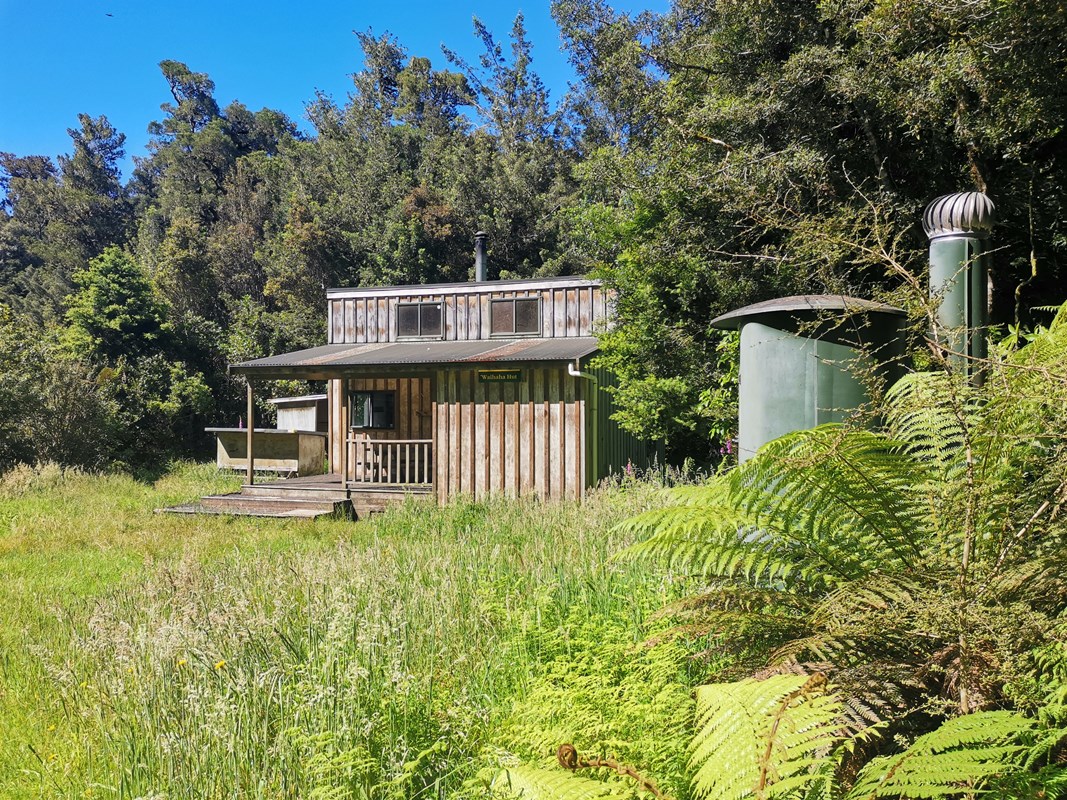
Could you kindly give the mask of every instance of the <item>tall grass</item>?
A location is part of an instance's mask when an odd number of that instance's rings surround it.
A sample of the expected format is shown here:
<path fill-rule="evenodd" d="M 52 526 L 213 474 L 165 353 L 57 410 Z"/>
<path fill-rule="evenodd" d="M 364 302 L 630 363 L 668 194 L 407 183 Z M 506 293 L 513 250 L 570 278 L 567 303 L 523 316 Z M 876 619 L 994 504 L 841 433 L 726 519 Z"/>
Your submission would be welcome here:
<path fill-rule="evenodd" d="M 571 652 L 589 648 L 589 630 L 610 632 L 617 663 L 621 646 L 633 647 L 647 614 L 669 597 L 670 586 L 610 557 L 625 544 L 613 524 L 651 499 L 645 484 L 601 490 L 582 506 L 510 500 L 436 508 L 413 502 L 365 522 L 320 521 L 309 523 L 157 517 L 149 509 L 164 497 L 174 502 L 197 482 L 186 475 L 133 491 L 134 501 L 109 524 L 99 520 L 90 542 L 121 558 L 120 574 L 78 595 L 53 600 L 51 622 L 37 627 L 43 635 L 6 663 L 8 671 L 33 672 L 52 701 L 38 704 L 44 720 L 21 720 L 0 702 L 8 725 L 29 725 L 44 742 L 23 754 L 23 770 L 7 775 L 9 795 L 28 787 L 43 795 L 139 798 L 216 797 L 422 798 L 479 795 L 474 777 L 497 745 L 530 728 L 531 697 L 566 702 L 544 680 Z M 93 482 L 117 479 L 69 476 L 4 502 L 0 483 L 0 514 L 33 507 L 48 520 L 40 547 L 62 552 L 86 547 L 71 525 L 48 516 L 46 506 L 63 510 L 73 483 L 86 500 L 93 498 Z M 7 570 L 34 553 L 25 538 L 17 548 L 8 543 Z M 32 682 L 24 677 L 11 683 L 25 693 Z M 46 737 L 39 727 L 46 718 L 54 728 Z"/>

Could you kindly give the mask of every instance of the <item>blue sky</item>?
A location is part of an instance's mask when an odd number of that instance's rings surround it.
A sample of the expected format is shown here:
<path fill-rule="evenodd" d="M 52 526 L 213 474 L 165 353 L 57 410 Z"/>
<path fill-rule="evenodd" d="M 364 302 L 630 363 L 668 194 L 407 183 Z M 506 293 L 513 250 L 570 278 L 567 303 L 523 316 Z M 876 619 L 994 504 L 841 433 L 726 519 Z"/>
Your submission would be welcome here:
<path fill-rule="evenodd" d="M 560 47 L 559 34 L 549 14 L 549 0 L 525 3 L 482 0 L 388 3 L 361 0 L 318 2 L 190 0 L 174 3 L 145 0 L 0 0 L 0 38 L 4 54 L 0 75 L 0 151 L 54 156 L 70 150 L 66 128 L 77 127 L 77 113 L 104 114 L 127 136 L 127 174 L 131 155 L 143 154 L 148 123 L 161 117 L 159 106 L 171 98 L 157 66 L 164 58 L 184 61 L 195 71 L 207 72 L 216 83 L 216 98 L 222 106 L 237 98 L 252 110 L 268 107 L 284 111 L 306 130 L 303 106 L 321 89 L 342 103 L 351 85 L 349 76 L 362 65 L 354 30 L 394 33 L 411 54 L 428 56 L 438 68 L 447 65 L 439 47 L 444 44 L 473 61 L 481 50 L 472 33 L 472 16 L 478 16 L 504 43 L 516 13 L 522 10 L 534 49 L 534 67 L 558 101 L 573 74 Z M 667 0 L 615 3 L 616 8 L 633 11 L 648 7 L 663 11 Z"/>

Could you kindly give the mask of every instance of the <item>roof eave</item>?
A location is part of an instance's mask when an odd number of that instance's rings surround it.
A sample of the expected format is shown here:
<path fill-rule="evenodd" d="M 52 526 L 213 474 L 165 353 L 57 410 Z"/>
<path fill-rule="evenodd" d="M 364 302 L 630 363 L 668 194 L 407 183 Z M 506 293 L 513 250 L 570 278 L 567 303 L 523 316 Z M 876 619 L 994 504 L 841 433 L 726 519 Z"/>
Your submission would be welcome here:
<path fill-rule="evenodd" d="M 595 350 L 579 356 L 553 359 L 464 361 L 454 362 L 428 362 L 417 364 L 395 364 L 332 366 L 258 366 L 245 364 L 229 365 L 228 374 L 263 380 L 331 380 L 358 377 L 425 377 L 441 370 L 494 368 L 500 369 L 560 367 L 576 360 L 583 361 L 595 355 L 599 351 Z"/>

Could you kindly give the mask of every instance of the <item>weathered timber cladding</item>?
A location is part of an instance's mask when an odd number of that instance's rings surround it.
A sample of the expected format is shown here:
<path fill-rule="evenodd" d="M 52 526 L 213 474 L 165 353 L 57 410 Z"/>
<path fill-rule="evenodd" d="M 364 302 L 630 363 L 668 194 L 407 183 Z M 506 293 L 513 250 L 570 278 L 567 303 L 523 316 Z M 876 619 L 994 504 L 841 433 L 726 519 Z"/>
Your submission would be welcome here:
<path fill-rule="evenodd" d="M 561 366 L 523 368 L 523 381 L 516 383 L 480 383 L 477 369 L 439 370 L 436 377 L 435 486 L 440 503 L 458 495 L 480 498 L 495 494 L 511 496 L 533 494 L 546 499 L 580 498 L 584 493 L 586 472 L 586 444 L 583 430 L 585 388 Z"/>
<path fill-rule="evenodd" d="M 375 429 L 366 431 L 371 438 L 384 440 L 431 439 L 433 434 L 433 400 L 430 377 L 418 378 L 354 378 L 347 381 L 348 391 L 378 391 L 391 390 L 396 392 L 395 418 L 396 426 L 392 429 Z M 328 386 L 330 416 L 329 420 L 330 448 L 329 457 L 332 471 L 336 471 L 340 461 L 340 450 L 343 437 L 341 414 L 343 404 L 347 399 L 347 394 L 344 390 L 345 380 L 330 380 Z"/>
<path fill-rule="evenodd" d="M 341 455 L 342 439 L 340 435 L 342 424 L 342 411 L 340 399 L 343 393 L 343 382 L 339 380 L 328 380 L 327 384 L 328 406 L 328 432 L 329 436 L 327 457 L 330 465 L 330 472 L 335 473 L 339 471 Z"/>
<path fill-rule="evenodd" d="M 258 430 L 254 431 L 253 447 L 256 471 L 275 471 L 300 475 L 317 475 L 322 473 L 326 437 L 320 433 L 315 433 L 270 429 Z M 217 436 L 217 465 L 220 469 L 247 470 L 248 461 L 247 448 L 247 429 L 216 429 L 209 429 Z"/>
<path fill-rule="evenodd" d="M 385 295 L 372 290 L 355 290 L 331 295 L 328 300 L 329 318 L 329 344 L 357 344 L 397 341 L 396 307 L 399 303 L 442 302 L 443 322 L 443 339 L 447 341 L 490 339 L 490 299 L 539 298 L 541 313 L 541 337 L 590 336 L 602 331 L 612 309 L 607 290 L 589 281 L 571 282 L 531 281 L 497 288 L 463 285 L 453 288 L 429 287 L 421 292 L 414 286 Z"/>

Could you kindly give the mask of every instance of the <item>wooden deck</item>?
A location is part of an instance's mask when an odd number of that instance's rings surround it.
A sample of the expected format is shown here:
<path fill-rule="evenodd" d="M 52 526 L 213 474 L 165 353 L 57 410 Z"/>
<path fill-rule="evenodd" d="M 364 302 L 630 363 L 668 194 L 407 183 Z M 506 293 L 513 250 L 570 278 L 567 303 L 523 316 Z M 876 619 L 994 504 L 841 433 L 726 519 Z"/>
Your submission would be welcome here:
<path fill-rule="evenodd" d="M 202 497 L 200 503 L 173 507 L 161 510 L 172 513 L 199 514 L 220 514 L 285 518 L 311 518 L 328 515 L 359 518 L 384 510 L 391 505 L 403 502 L 408 496 L 421 497 L 432 497 L 433 485 L 354 485 L 344 486 L 338 473 L 323 475 L 298 477 L 243 485 L 240 492 Z"/>

